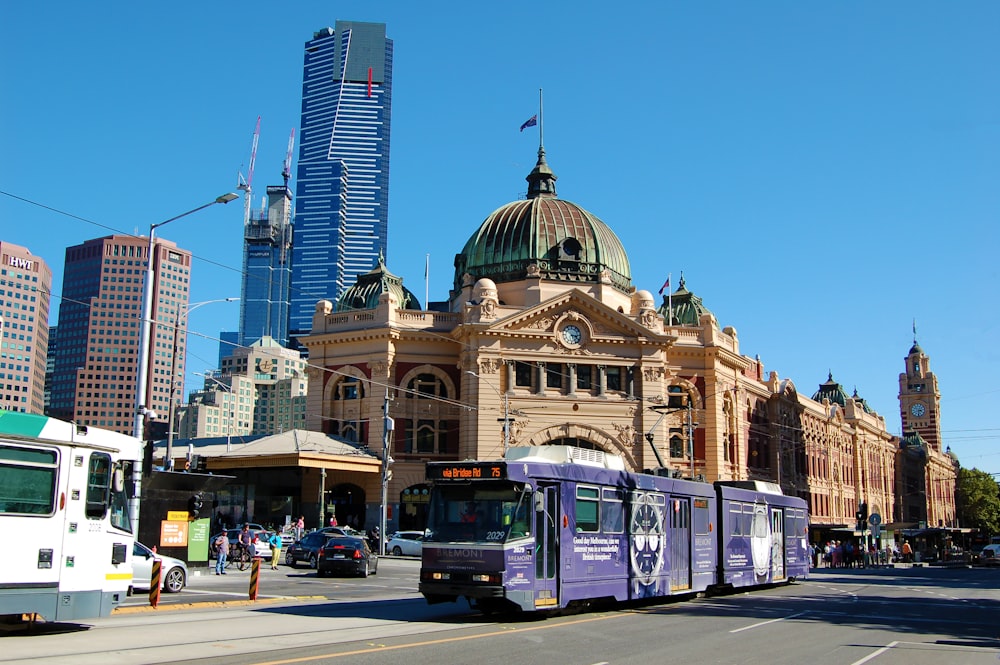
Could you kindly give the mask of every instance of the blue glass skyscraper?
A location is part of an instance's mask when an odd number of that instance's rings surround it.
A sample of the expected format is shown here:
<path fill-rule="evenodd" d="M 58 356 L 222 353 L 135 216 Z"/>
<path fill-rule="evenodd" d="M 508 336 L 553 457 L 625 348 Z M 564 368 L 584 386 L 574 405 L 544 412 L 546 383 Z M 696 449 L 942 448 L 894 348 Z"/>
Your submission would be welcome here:
<path fill-rule="evenodd" d="M 288 329 L 289 297 L 292 276 L 291 267 L 292 228 L 290 222 L 292 197 L 288 186 L 267 186 L 267 208 L 258 212 L 252 210 L 244 231 L 244 252 L 239 335 L 238 343 L 242 346 L 249 346 L 266 335 L 285 347 L 289 344 Z M 230 348 L 226 356 L 233 354 Z"/>
<path fill-rule="evenodd" d="M 371 270 L 386 251 L 388 212 L 392 66 L 393 42 L 385 37 L 385 24 L 337 21 L 334 28 L 322 28 L 305 46 L 302 108 L 293 233 L 291 302 L 289 318 L 289 335 L 293 338 L 309 333 L 316 304 L 321 299 L 336 301 L 357 275 Z"/>

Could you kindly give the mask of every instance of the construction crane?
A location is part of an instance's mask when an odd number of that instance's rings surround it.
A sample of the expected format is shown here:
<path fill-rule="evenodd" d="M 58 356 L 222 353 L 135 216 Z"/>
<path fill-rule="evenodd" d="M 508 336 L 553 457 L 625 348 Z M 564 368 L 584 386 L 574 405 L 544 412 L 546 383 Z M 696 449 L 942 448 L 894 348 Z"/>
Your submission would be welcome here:
<path fill-rule="evenodd" d="M 290 175 L 290 171 L 294 141 L 295 129 L 292 128 L 287 148 L 285 160 L 283 165 L 282 176 L 284 180 L 284 186 L 287 188 Z"/>
<path fill-rule="evenodd" d="M 252 182 L 256 155 L 259 139 L 261 116 L 258 116 L 253 136 L 252 147 L 247 176 L 244 178 L 242 173 L 238 173 L 238 189 L 244 192 L 244 223 L 245 227 L 249 225 L 250 219 L 251 198 L 252 190 Z"/>

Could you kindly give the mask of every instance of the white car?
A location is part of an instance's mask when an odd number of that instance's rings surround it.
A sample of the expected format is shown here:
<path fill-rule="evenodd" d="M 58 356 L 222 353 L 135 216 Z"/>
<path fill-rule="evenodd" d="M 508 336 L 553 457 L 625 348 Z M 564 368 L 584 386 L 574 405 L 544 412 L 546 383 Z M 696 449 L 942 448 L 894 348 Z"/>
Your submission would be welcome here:
<path fill-rule="evenodd" d="M 188 571 L 186 563 L 182 560 L 156 553 L 141 543 L 135 542 L 133 548 L 133 555 L 132 559 L 133 575 L 132 587 L 136 589 L 150 590 L 153 561 L 157 559 L 161 560 L 161 571 L 162 591 L 169 593 L 178 593 L 186 586 Z"/>
<path fill-rule="evenodd" d="M 391 535 L 386 545 L 386 553 L 398 556 L 404 555 L 413 556 L 421 556 L 422 552 L 422 543 L 424 536 L 424 532 L 420 531 L 400 531 Z"/>

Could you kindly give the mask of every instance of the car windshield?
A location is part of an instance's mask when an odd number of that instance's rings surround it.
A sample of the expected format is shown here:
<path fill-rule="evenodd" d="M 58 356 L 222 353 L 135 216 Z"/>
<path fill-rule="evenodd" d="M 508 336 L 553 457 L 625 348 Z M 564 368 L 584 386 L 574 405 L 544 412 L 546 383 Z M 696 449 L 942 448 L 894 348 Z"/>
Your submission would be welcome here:
<path fill-rule="evenodd" d="M 424 540 L 428 542 L 506 542 L 530 535 L 531 498 L 532 494 L 519 484 L 509 483 L 498 483 L 485 486 L 465 485 L 439 485 L 434 488 L 431 495 L 427 529 Z"/>

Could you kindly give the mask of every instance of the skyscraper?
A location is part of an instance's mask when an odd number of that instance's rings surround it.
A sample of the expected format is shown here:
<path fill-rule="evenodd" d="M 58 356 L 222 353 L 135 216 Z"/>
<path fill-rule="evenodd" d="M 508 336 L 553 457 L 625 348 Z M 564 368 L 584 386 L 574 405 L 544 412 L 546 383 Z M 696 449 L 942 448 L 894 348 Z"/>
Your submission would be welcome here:
<path fill-rule="evenodd" d="M 59 350 L 53 371 L 50 414 L 57 417 L 128 434 L 133 433 L 135 417 L 134 412 L 143 284 L 149 239 L 127 235 L 112 235 L 67 248 L 56 340 Z M 186 341 L 184 330 L 176 330 L 179 324 L 187 325 L 183 313 L 187 307 L 190 287 L 191 253 L 177 247 L 175 243 L 157 238 L 153 260 L 153 328 L 150 345 L 148 403 L 162 423 L 167 419 L 171 389 L 181 390 Z"/>
<path fill-rule="evenodd" d="M 291 306 L 288 334 L 293 338 L 309 333 L 317 300 L 336 300 L 357 275 L 373 269 L 380 254 L 386 254 L 389 184 L 389 166 L 393 43 L 385 37 L 385 24 L 337 21 L 334 28 L 322 28 L 305 46 L 302 108 L 293 233 Z"/>
<path fill-rule="evenodd" d="M 49 304 L 52 275 L 48 265 L 24 247 L 0 241 L 0 256 L 2 260 L 0 267 L 0 408 L 21 412 L 42 414 L 44 409 L 44 393 L 49 330 Z"/>
<path fill-rule="evenodd" d="M 292 196 L 288 186 L 267 186 L 267 209 L 252 213 L 244 231 L 243 278 L 238 345 L 248 346 L 264 337 L 271 337 L 283 346 L 288 346 L 288 314 L 291 277 L 291 248 L 292 244 L 291 205 Z M 231 347 L 225 355 L 232 355 Z"/>

